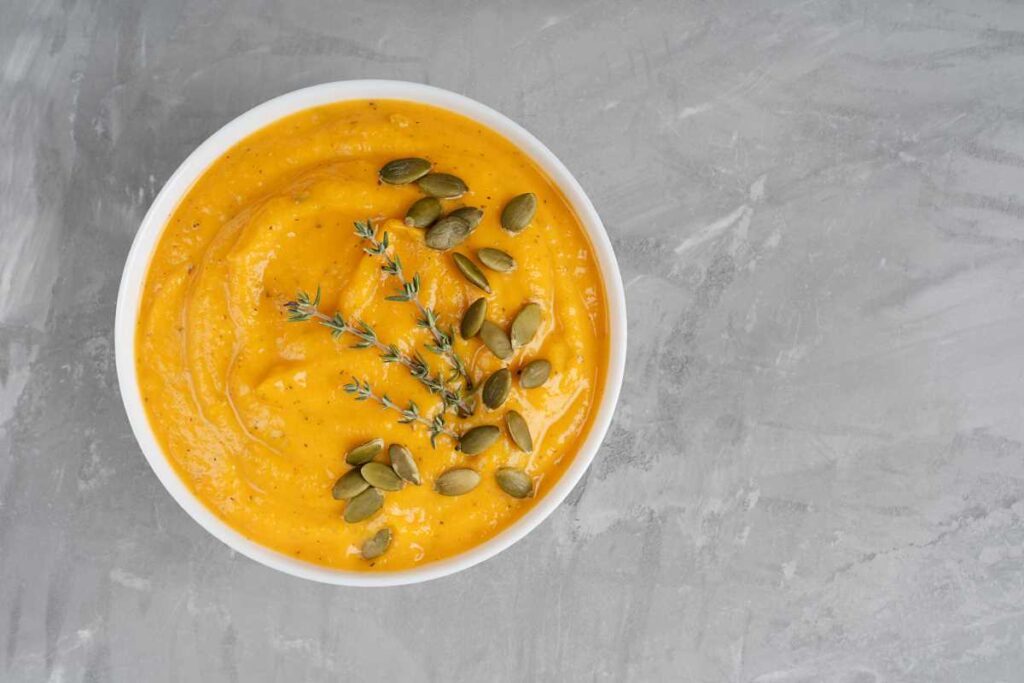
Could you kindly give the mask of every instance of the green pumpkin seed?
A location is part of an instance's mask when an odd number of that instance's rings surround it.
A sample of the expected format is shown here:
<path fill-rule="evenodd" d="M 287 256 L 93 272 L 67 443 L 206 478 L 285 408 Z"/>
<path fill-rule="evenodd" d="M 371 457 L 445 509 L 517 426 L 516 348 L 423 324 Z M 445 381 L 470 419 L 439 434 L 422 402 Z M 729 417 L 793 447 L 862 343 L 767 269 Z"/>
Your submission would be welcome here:
<path fill-rule="evenodd" d="M 432 164 L 426 159 L 412 157 L 392 160 L 381 168 L 379 174 L 381 181 L 393 185 L 407 184 L 422 178 L 428 174 Z"/>
<path fill-rule="evenodd" d="M 346 522 L 350 523 L 354 523 L 362 521 L 372 516 L 382 507 L 384 496 L 379 490 L 371 487 L 350 500 L 346 506 L 343 517 Z"/>
<path fill-rule="evenodd" d="M 478 473 L 472 469 L 460 468 L 448 470 L 438 477 L 435 482 L 434 489 L 442 495 L 449 496 L 459 496 L 467 493 L 476 488 L 480 481 L 480 477 Z"/>
<path fill-rule="evenodd" d="M 382 451 L 384 444 L 383 439 L 379 438 L 375 438 L 350 450 L 345 457 L 347 463 L 354 466 L 358 466 L 366 463 L 372 460 L 376 455 Z"/>
<path fill-rule="evenodd" d="M 474 230 L 478 225 L 482 219 L 483 215 L 483 211 L 477 207 L 465 206 L 452 211 L 449 215 L 463 219 L 468 223 L 470 230 Z"/>
<path fill-rule="evenodd" d="M 403 483 L 401 479 L 392 468 L 379 462 L 370 462 L 363 465 L 360 471 L 361 475 L 371 486 L 384 491 L 397 491 L 401 489 Z"/>
<path fill-rule="evenodd" d="M 513 233 L 518 233 L 527 227 L 534 217 L 536 211 L 537 201 L 536 196 L 532 193 L 525 193 L 515 197 L 507 203 L 501 214 L 501 224 L 504 229 Z"/>
<path fill-rule="evenodd" d="M 462 196 L 469 189 L 465 183 L 459 178 L 451 174 L 443 173 L 429 173 L 419 178 L 418 183 L 419 188 L 427 195 L 432 197 L 453 199 Z"/>
<path fill-rule="evenodd" d="M 369 485 L 361 475 L 359 470 L 353 469 L 340 477 L 335 484 L 332 490 L 333 498 L 337 500 L 345 500 L 350 499 L 361 493 L 367 489 Z"/>
<path fill-rule="evenodd" d="M 500 431 L 498 427 L 491 425 L 481 425 L 470 429 L 461 436 L 459 442 L 459 450 L 466 455 L 471 456 L 480 454 L 494 443 L 500 435 Z"/>
<path fill-rule="evenodd" d="M 541 386 L 546 382 L 550 374 L 551 368 L 550 362 L 544 359 L 537 359 L 528 363 L 519 370 L 520 385 L 525 389 L 529 389 Z"/>
<path fill-rule="evenodd" d="M 528 425 L 520 413 L 510 409 L 506 414 L 506 424 L 512 441 L 522 450 L 526 452 L 532 452 L 533 448 L 532 438 L 529 431 Z"/>
<path fill-rule="evenodd" d="M 505 401 L 509 395 L 512 381 L 510 371 L 506 368 L 501 368 L 490 376 L 486 381 L 482 390 L 482 398 L 485 405 L 490 409 L 495 409 L 501 406 Z"/>
<path fill-rule="evenodd" d="M 519 499 L 525 498 L 531 496 L 533 492 L 533 483 L 531 478 L 521 469 L 506 467 L 498 469 L 495 475 L 496 480 L 499 486 L 504 492 L 513 497 Z"/>
<path fill-rule="evenodd" d="M 392 533 L 390 529 L 386 527 L 381 529 L 369 539 L 364 542 L 361 551 L 362 557 L 367 560 L 372 560 L 377 558 L 384 554 L 389 547 L 392 539 Z"/>
<path fill-rule="evenodd" d="M 425 197 L 418 200 L 411 205 L 406 214 L 404 220 L 405 224 L 410 227 L 423 229 L 427 228 L 440 218 L 443 210 L 439 200 L 432 197 Z"/>
<path fill-rule="evenodd" d="M 494 355 L 500 359 L 504 360 L 510 357 L 513 352 L 512 346 L 508 336 L 503 329 L 491 321 L 484 320 L 479 330 L 479 334 L 483 342 Z"/>
<path fill-rule="evenodd" d="M 529 343 L 535 335 L 540 325 L 542 318 L 542 314 L 541 307 L 535 303 L 530 303 L 523 307 L 512 322 L 510 334 L 510 340 L 513 348 L 521 347 Z"/>
<path fill-rule="evenodd" d="M 416 485 L 420 485 L 422 481 L 418 467 L 410 450 L 402 444 L 392 444 L 389 448 L 389 457 L 392 469 L 402 480 Z"/>
<path fill-rule="evenodd" d="M 428 229 L 425 235 L 425 242 L 427 246 L 433 249 L 442 251 L 450 249 L 462 243 L 470 233 L 469 225 L 461 218 L 450 216 L 446 216 L 435 223 Z"/>
<path fill-rule="evenodd" d="M 488 268 L 497 272 L 508 272 L 515 269 L 516 263 L 513 257 L 504 251 L 494 248 L 481 248 L 477 253 L 478 259 Z"/>
<path fill-rule="evenodd" d="M 481 326 L 485 319 L 487 306 L 486 299 L 481 297 L 476 300 L 467 308 L 462 317 L 460 325 L 460 332 L 462 337 L 467 340 L 473 338 L 479 333 Z"/>
<path fill-rule="evenodd" d="M 453 254 L 453 258 L 459 270 L 468 281 L 480 289 L 488 293 L 492 291 L 487 279 L 477 266 L 465 255 L 457 252 Z"/>

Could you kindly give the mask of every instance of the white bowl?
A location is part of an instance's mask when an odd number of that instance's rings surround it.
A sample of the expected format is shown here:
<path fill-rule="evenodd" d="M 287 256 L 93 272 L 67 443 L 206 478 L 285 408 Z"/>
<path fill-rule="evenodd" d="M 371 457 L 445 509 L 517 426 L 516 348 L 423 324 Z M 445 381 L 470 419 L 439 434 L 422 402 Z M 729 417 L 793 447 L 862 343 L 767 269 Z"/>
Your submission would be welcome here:
<path fill-rule="evenodd" d="M 626 350 L 626 311 L 623 286 L 613 249 L 598 214 L 576 179 L 545 145 L 509 118 L 469 98 L 442 89 L 415 83 L 380 80 L 356 80 L 321 84 L 285 94 L 247 111 L 217 131 L 187 158 L 164 185 L 143 220 L 128 255 L 118 294 L 115 325 L 116 364 L 121 394 L 132 429 L 149 464 L 168 492 L 195 521 L 231 548 L 264 565 L 295 576 L 331 584 L 355 586 L 383 586 L 409 584 L 442 577 L 470 567 L 506 549 L 541 523 L 564 499 L 581 478 L 597 452 L 610 423 L 622 382 Z M 455 556 L 408 570 L 376 572 L 357 572 L 334 569 L 295 559 L 248 539 L 221 520 L 190 491 L 172 467 L 156 439 L 145 412 L 136 373 L 135 334 L 144 281 L 152 255 L 167 222 L 186 192 L 216 159 L 241 140 L 287 115 L 321 105 L 355 99 L 398 99 L 427 104 L 453 111 L 497 131 L 530 156 L 562 191 L 582 223 L 593 245 L 605 284 L 610 330 L 610 355 L 603 395 L 586 439 L 561 479 L 519 520 L 491 539 Z"/>

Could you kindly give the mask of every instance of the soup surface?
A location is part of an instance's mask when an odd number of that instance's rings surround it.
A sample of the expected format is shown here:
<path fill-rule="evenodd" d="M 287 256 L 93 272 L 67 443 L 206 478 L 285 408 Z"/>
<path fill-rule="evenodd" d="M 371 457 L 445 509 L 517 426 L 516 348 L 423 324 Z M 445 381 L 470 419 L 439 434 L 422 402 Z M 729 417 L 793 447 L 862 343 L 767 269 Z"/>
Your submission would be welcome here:
<path fill-rule="evenodd" d="M 584 439 L 603 390 L 608 334 L 603 283 L 588 237 L 565 199 L 529 158 L 498 134 L 452 112 L 404 101 L 352 101 L 307 110 L 281 120 L 243 140 L 212 165 L 188 192 L 162 234 L 147 274 L 136 336 L 139 381 L 149 420 L 164 451 L 183 480 L 215 514 L 250 539 L 290 556 L 339 569 L 376 571 L 402 569 L 452 556 L 492 537 L 523 514 L 556 483 Z M 441 408 L 441 400 L 399 364 L 383 364 L 378 350 L 351 348 L 356 339 L 344 334 L 336 338 L 317 321 L 289 322 L 286 307 L 299 291 L 321 291 L 320 311 L 371 324 L 379 339 L 410 355 L 419 351 L 435 373 L 446 369 L 443 358 L 425 349 L 431 333 L 418 325 L 415 304 L 385 300 L 398 286 L 354 231 L 353 222 L 372 218 L 378 239 L 385 232 L 407 275 L 420 274 L 419 301 L 437 312 L 442 329 L 454 328 L 454 346 L 477 385 L 502 366 L 515 372 L 531 359 L 548 359 L 553 370 L 544 385 L 525 390 L 515 378 L 506 402 L 495 411 L 480 404 L 469 419 L 446 413 L 446 427 L 459 434 L 476 425 L 491 424 L 501 428 L 501 437 L 479 455 L 468 456 L 445 434 L 432 447 L 426 426 L 399 423 L 400 414 L 373 401 L 357 401 L 343 387 L 355 378 L 405 407 L 411 399 L 428 418 Z M 412 203 L 424 196 L 417 185 L 380 184 L 377 171 L 391 159 L 414 156 L 431 160 L 435 171 L 456 174 L 470 187 L 460 199 L 442 201 L 446 212 L 465 205 L 483 208 L 483 220 L 463 244 L 446 253 L 425 247 L 423 230 L 406 226 L 402 219 Z M 345 522 L 346 501 L 332 498 L 334 481 L 351 469 L 345 452 L 375 437 L 410 448 L 423 481 L 386 494 L 381 510 L 363 522 Z M 499 360 L 477 337 L 464 341 L 457 331 L 463 311 L 481 295 L 487 298 L 487 318 L 506 330 L 525 303 L 538 302 L 543 312 L 538 333 L 507 360 Z M 488 295 L 468 282 L 454 265 L 454 251 L 472 258 L 483 247 L 499 248 L 514 257 L 517 267 L 507 274 L 484 269 L 493 291 Z M 502 207 L 524 191 L 536 194 L 538 210 L 528 228 L 514 235 L 500 227 Z M 480 484 L 464 496 L 442 496 L 433 488 L 437 477 L 451 468 L 470 468 L 480 473 Z M 534 496 L 520 499 L 508 495 L 495 481 L 500 467 L 521 468 L 533 479 Z M 505 415 L 510 408 L 523 415 L 533 437 L 532 453 L 516 447 L 506 430 Z M 383 527 L 391 530 L 393 540 L 384 555 L 368 561 L 360 554 L 363 543 Z M 388 463 L 387 447 L 376 459 Z"/>

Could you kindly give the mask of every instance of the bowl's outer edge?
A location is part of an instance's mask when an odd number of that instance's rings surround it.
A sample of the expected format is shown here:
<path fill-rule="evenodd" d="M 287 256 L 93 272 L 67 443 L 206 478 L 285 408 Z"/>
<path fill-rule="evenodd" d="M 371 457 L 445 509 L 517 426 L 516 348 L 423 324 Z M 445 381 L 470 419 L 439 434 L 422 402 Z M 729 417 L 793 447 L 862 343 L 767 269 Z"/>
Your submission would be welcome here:
<path fill-rule="evenodd" d="M 284 94 L 251 109 L 222 127 L 191 153 L 166 182 L 145 215 L 128 254 L 118 293 L 114 330 L 116 366 L 120 391 L 133 432 L 151 468 L 172 497 L 194 520 L 229 547 L 262 564 L 295 576 L 330 584 L 354 586 L 386 586 L 410 584 L 438 578 L 466 569 L 499 553 L 526 535 L 560 505 L 591 464 L 609 427 L 621 387 L 625 365 L 627 326 L 624 288 L 611 242 L 593 205 L 573 175 L 544 144 L 512 120 L 473 99 L 445 90 L 417 83 L 382 80 L 355 80 L 320 84 Z M 171 466 L 148 423 L 137 380 L 134 336 L 143 285 L 151 256 L 169 218 L 188 189 L 217 158 L 237 142 L 278 119 L 301 110 L 338 101 L 373 98 L 407 100 L 443 107 L 485 124 L 523 149 L 561 189 L 583 224 L 596 251 L 606 290 L 610 331 L 610 351 L 604 393 L 589 432 L 580 450 L 555 486 L 526 514 L 493 538 L 458 555 L 413 569 L 379 573 L 342 571 L 298 560 L 251 541 L 221 520 L 192 493 Z"/>

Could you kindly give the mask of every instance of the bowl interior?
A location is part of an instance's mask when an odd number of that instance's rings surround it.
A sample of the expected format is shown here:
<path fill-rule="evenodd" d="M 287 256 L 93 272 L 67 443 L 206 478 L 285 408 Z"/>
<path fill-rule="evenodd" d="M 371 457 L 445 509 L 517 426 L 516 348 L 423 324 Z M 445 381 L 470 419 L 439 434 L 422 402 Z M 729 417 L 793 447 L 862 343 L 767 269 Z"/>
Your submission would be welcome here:
<path fill-rule="evenodd" d="M 515 543 L 536 526 L 560 504 L 583 475 L 597 451 L 609 425 L 622 382 L 626 347 L 626 314 L 623 287 L 612 246 L 595 209 L 572 174 L 539 140 L 510 119 L 475 101 L 455 93 L 425 85 L 394 81 L 365 80 L 327 83 L 288 93 L 258 106 L 230 122 L 205 141 L 180 166 L 163 187 L 144 218 L 130 250 L 121 281 L 116 310 L 115 333 L 116 363 L 120 390 L 132 429 L 149 463 L 163 485 L 184 510 L 204 528 L 233 549 L 265 565 L 299 577 L 338 585 L 379 586 L 408 584 L 445 576 L 477 564 Z M 256 543 L 228 526 L 194 496 L 174 470 L 157 441 L 144 410 L 137 379 L 134 336 L 143 286 L 151 257 L 169 218 L 187 191 L 215 160 L 240 140 L 281 118 L 305 109 L 339 101 L 376 98 L 411 101 L 441 107 L 471 118 L 503 135 L 533 159 L 562 191 L 589 235 L 606 289 L 610 335 L 609 360 L 605 385 L 591 428 L 576 456 L 556 485 L 519 519 L 493 538 L 460 554 L 413 569 L 376 573 L 338 570 L 301 561 Z"/>

